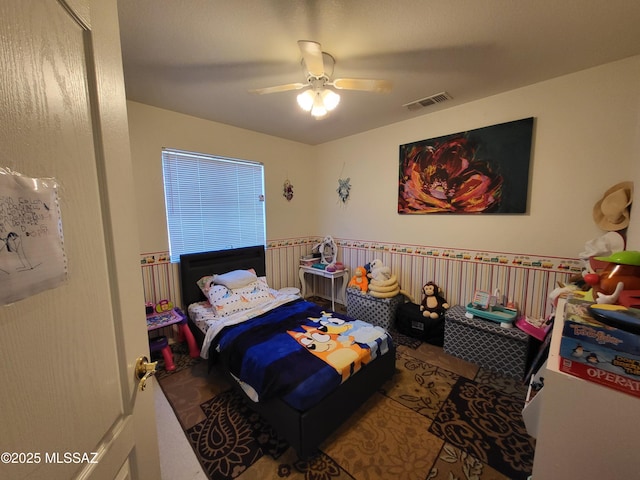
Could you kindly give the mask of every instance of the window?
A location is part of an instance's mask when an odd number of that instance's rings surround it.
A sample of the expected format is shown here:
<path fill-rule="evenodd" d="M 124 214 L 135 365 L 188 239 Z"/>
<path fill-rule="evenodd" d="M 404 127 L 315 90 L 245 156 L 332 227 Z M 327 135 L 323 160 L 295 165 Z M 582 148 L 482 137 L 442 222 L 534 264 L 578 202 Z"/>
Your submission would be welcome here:
<path fill-rule="evenodd" d="M 262 163 L 218 157 L 204 154 L 168 149 L 163 149 L 162 154 L 165 198 L 171 262 L 178 262 L 181 254 L 201 252 L 265 244 L 264 169 Z"/>

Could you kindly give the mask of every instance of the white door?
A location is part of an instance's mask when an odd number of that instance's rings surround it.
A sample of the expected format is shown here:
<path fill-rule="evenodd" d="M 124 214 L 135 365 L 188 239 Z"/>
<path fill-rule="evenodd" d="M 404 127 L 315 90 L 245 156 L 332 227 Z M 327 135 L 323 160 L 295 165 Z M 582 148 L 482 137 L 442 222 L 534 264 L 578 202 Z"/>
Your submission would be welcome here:
<path fill-rule="evenodd" d="M 0 165 L 31 177 L 52 177 L 57 180 L 68 273 L 66 283 L 0 308 L 0 479 L 160 479 L 152 379 L 143 393 L 138 390 L 133 367 L 138 356 L 148 354 L 136 224 L 117 14 L 116 0 L 1 0 L 0 5 Z M 22 237 L 24 252 L 34 247 L 29 236 Z M 7 230 L 11 219 L 0 219 L 0 228 Z"/>

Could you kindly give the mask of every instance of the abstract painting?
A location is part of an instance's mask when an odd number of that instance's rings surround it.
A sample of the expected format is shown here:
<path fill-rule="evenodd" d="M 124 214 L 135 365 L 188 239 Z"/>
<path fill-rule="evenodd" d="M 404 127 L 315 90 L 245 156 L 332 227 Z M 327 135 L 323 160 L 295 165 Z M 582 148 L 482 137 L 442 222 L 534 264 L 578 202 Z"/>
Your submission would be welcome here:
<path fill-rule="evenodd" d="M 533 129 L 533 117 L 401 145 L 399 149 L 399 171 L 398 214 L 420 214 L 439 213 L 462 214 L 490 213 L 499 214 L 522 214 L 527 212 L 530 161 Z"/>

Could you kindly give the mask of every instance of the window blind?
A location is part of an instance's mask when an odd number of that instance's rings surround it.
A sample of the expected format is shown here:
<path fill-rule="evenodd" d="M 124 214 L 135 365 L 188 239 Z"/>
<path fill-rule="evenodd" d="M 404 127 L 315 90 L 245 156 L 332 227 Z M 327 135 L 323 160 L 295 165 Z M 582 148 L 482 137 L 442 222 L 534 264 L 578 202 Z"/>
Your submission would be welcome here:
<path fill-rule="evenodd" d="M 261 163 L 164 148 L 162 154 L 165 200 L 171 262 L 178 262 L 181 254 L 219 250 L 265 244 L 264 168 Z"/>

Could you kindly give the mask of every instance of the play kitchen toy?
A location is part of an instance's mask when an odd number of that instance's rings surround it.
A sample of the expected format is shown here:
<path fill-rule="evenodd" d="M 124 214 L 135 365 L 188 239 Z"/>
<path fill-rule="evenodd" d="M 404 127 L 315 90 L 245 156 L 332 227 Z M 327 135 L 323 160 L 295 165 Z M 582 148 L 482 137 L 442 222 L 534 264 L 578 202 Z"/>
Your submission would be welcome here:
<path fill-rule="evenodd" d="M 466 316 L 469 318 L 477 317 L 499 323 L 501 327 L 507 328 L 511 328 L 517 316 L 517 310 L 499 304 L 500 292 L 496 289 L 493 295 L 485 291 L 476 291 L 473 300 L 466 307 Z"/>

